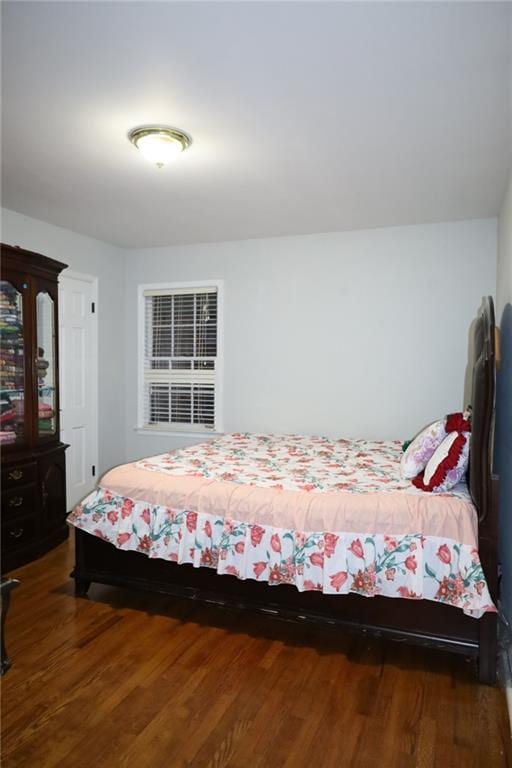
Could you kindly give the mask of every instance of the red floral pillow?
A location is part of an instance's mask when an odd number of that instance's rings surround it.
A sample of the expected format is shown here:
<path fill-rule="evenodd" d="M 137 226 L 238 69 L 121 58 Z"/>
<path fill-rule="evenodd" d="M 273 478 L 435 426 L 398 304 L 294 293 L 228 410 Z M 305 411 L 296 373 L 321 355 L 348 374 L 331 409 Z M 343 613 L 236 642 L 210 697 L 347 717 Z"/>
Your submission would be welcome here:
<path fill-rule="evenodd" d="M 427 492 L 443 492 L 449 490 L 459 483 L 466 473 L 469 459 L 470 437 L 470 432 L 457 430 L 450 432 L 438 447 L 427 464 L 424 471 L 415 477 L 412 481 L 417 488 Z"/>
<path fill-rule="evenodd" d="M 408 479 L 414 478 L 424 471 L 427 464 L 448 434 L 454 431 L 465 432 L 470 432 L 469 414 L 458 412 L 449 415 L 429 425 L 419 432 L 412 440 L 405 450 L 401 460 L 400 472 L 403 478 Z"/>

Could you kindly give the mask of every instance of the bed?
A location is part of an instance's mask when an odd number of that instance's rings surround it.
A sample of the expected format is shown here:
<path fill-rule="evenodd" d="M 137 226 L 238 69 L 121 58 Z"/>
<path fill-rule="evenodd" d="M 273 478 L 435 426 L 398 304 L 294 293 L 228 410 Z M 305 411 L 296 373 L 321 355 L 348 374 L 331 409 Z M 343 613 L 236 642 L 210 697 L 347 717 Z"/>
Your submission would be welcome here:
<path fill-rule="evenodd" d="M 401 442 L 334 439 L 293 435 L 229 434 L 213 441 L 114 468 L 103 476 L 97 488 L 69 515 L 68 522 L 75 527 L 76 559 L 73 574 L 76 596 L 85 596 L 92 582 L 160 592 L 274 615 L 287 620 L 312 621 L 465 654 L 477 659 L 479 680 L 492 684 L 496 678 L 498 573 L 497 558 L 497 479 L 491 472 L 491 447 L 495 378 L 495 330 L 492 298 L 485 298 L 472 328 L 472 438 L 467 481 L 440 495 L 425 493 L 400 477 Z"/>

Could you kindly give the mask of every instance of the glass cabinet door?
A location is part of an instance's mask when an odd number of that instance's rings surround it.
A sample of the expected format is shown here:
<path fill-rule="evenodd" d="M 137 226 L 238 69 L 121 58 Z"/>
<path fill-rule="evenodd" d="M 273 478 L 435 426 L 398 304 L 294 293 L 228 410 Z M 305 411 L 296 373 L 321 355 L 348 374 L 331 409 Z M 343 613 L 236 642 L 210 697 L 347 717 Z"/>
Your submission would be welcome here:
<path fill-rule="evenodd" d="M 48 292 L 42 291 L 37 294 L 36 301 L 37 347 L 36 369 L 38 398 L 37 429 L 39 437 L 54 435 L 56 431 L 56 382 L 55 355 L 55 308 L 54 301 Z"/>
<path fill-rule="evenodd" d="M 24 438 L 25 424 L 24 414 L 25 398 L 25 372 L 22 295 L 14 285 L 8 281 L 0 280 L 0 440 L 1 446 L 22 442 Z"/>

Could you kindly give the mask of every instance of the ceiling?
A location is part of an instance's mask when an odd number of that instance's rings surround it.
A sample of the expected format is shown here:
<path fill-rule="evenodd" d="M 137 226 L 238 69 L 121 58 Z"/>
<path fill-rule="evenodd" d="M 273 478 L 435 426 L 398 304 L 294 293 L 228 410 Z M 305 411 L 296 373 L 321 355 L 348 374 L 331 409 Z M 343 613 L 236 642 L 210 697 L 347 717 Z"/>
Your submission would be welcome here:
<path fill-rule="evenodd" d="M 3 2 L 2 7 L 2 202 L 5 207 L 127 248 L 286 235 L 493 216 L 499 211 L 510 161 L 510 121 L 512 4 L 506 3 L 165 2 Z M 168 123 L 193 135 L 193 145 L 173 165 L 160 170 L 148 164 L 125 137 L 130 128 L 148 122 Z"/>

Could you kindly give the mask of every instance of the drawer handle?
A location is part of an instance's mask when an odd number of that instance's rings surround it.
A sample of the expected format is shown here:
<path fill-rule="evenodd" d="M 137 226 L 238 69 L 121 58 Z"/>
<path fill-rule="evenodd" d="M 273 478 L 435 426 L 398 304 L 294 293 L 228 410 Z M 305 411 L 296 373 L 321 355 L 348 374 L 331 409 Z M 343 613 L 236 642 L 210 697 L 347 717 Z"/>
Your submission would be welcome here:
<path fill-rule="evenodd" d="M 23 503 L 23 497 L 21 496 L 16 496 L 9 500 L 9 506 L 12 507 L 20 507 Z"/>
<path fill-rule="evenodd" d="M 24 530 L 23 528 L 17 528 L 9 531 L 9 536 L 16 539 L 20 538 L 23 534 Z"/>
<path fill-rule="evenodd" d="M 23 472 L 20 470 L 14 470 L 10 472 L 9 473 L 8 478 L 16 481 L 20 480 L 23 476 Z"/>

